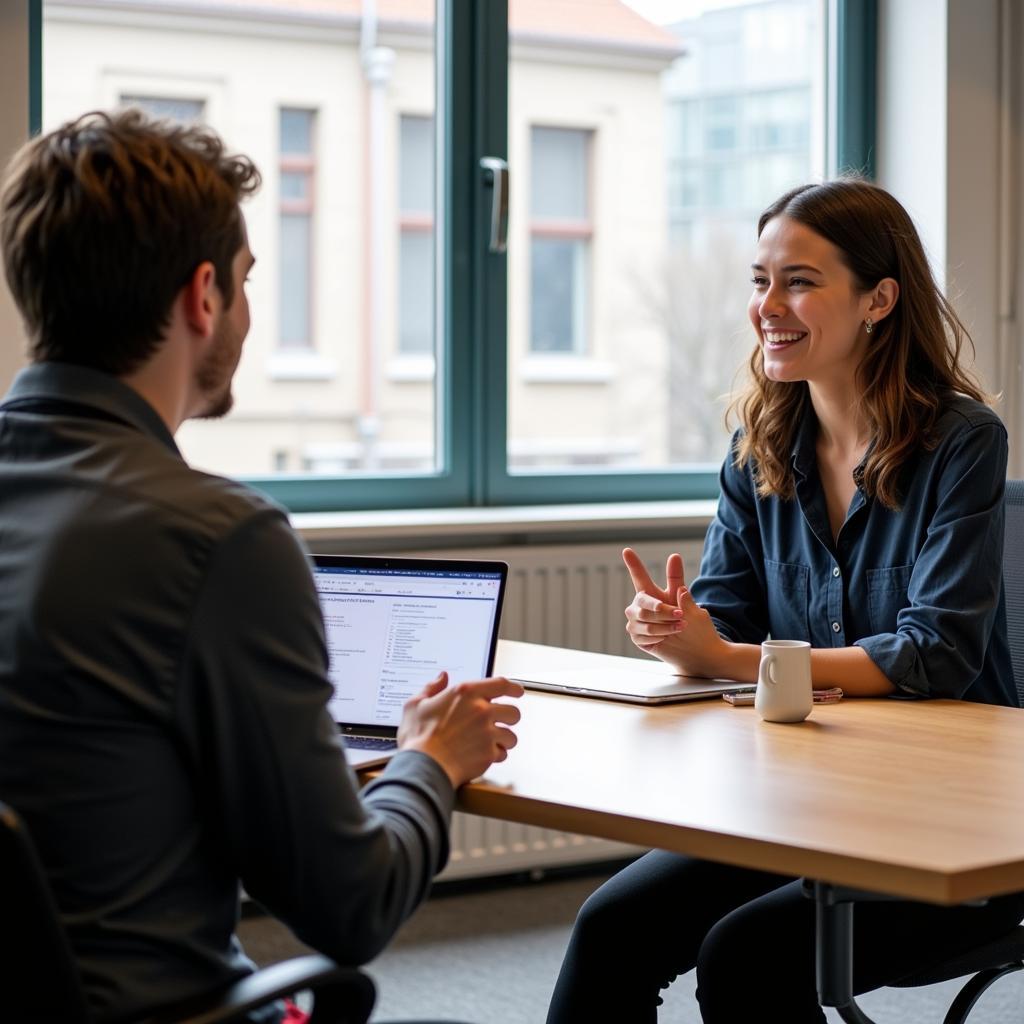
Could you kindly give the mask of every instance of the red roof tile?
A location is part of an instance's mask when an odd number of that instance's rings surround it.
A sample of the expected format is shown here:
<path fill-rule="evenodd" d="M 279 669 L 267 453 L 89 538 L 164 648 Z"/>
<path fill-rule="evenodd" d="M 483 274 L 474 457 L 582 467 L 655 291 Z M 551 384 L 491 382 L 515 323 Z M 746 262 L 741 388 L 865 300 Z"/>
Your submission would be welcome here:
<path fill-rule="evenodd" d="M 664 52 L 680 52 L 679 40 L 673 33 L 648 21 L 620 0 L 509 0 L 510 33 L 516 36 L 545 37 L 601 44 L 620 44 L 630 49 L 649 49 Z M 321 19 L 345 22 L 356 21 L 362 12 L 363 0 L 62 0 L 75 6 L 126 7 L 172 10 L 177 9 L 214 14 L 268 16 L 276 19 L 294 16 L 296 20 Z M 377 16 L 383 28 L 389 24 L 426 25 L 432 23 L 435 7 L 433 0 L 377 0 Z"/>

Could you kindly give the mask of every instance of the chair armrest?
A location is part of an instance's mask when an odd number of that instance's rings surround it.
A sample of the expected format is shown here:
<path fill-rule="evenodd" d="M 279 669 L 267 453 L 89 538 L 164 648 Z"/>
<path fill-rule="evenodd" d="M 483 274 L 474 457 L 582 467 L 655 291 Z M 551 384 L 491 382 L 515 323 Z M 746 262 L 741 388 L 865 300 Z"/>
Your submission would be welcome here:
<path fill-rule="evenodd" d="M 340 966 L 320 954 L 310 954 L 271 965 L 241 979 L 223 991 L 178 1004 L 148 1018 L 144 1024 L 219 1024 L 243 1018 L 247 1013 L 300 991 L 309 990 L 315 994 L 315 1003 L 311 1021 L 329 1021 L 333 1024 L 366 1024 L 375 1000 L 375 990 L 372 980 L 365 974 L 354 968 Z"/>

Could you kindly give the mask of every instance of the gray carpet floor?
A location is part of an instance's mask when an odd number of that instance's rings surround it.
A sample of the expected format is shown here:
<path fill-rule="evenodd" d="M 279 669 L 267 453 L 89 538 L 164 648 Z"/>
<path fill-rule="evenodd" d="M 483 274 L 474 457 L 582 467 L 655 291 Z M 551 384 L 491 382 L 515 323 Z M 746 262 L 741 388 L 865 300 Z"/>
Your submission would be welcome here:
<path fill-rule="evenodd" d="M 543 1024 L 549 997 L 579 904 L 604 880 L 601 875 L 501 886 L 453 895 L 443 893 L 430 899 L 405 925 L 390 948 L 367 968 L 379 990 L 374 1022 L 433 1017 L 476 1024 Z M 883 990 L 863 996 L 860 1005 L 879 1024 L 940 1024 L 958 986 L 954 983 L 913 990 Z M 250 916 L 243 920 L 240 935 L 247 951 L 261 965 L 302 953 L 304 949 L 281 924 L 265 916 Z M 977 1005 L 969 1024 L 1024 1024 L 1024 976 L 1023 972 L 1000 980 Z M 699 1024 L 692 974 L 678 980 L 667 993 L 659 1024 Z M 828 1010 L 828 1022 L 841 1022 L 837 1013 Z"/>

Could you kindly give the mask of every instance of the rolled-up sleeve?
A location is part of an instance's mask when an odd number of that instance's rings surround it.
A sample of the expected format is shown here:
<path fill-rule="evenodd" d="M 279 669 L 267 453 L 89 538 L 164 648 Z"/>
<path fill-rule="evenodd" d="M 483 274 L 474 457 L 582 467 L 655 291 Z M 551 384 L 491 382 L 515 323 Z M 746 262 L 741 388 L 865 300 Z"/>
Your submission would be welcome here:
<path fill-rule="evenodd" d="M 924 543 L 914 563 L 908 590 L 908 605 L 897 615 L 895 632 L 869 636 L 856 641 L 895 686 L 910 693 L 930 697 L 960 698 L 981 673 L 995 620 L 1001 592 L 1004 521 L 1003 500 L 1007 459 L 1007 436 L 1001 424 L 989 421 L 971 427 L 949 439 L 949 449 L 937 482 L 936 505 Z"/>
<path fill-rule="evenodd" d="M 695 600 L 708 611 L 720 635 L 731 642 L 760 643 L 769 632 L 766 608 L 764 557 L 752 480 L 749 473 L 737 467 L 731 454 L 735 449 L 738 434 L 730 445 L 730 455 L 723 464 L 720 474 L 720 494 L 717 512 L 706 534 L 699 578 L 690 586 Z"/>
<path fill-rule="evenodd" d="M 188 755 L 200 780 L 211 832 L 219 857 L 252 895 L 288 924 L 303 941 L 342 962 L 362 963 L 376 955 L 426 894 L 432 877 L 448 859 L 447 828 L 455 794 L 441 766 L 420 752 L 400 752 L 361 797 L 326 705 L 331 692 L 323 624 L 305 553 L 279 512 L 267 511 L 240 528 L 219 548 L 194 615 L 176 713 Z"/>

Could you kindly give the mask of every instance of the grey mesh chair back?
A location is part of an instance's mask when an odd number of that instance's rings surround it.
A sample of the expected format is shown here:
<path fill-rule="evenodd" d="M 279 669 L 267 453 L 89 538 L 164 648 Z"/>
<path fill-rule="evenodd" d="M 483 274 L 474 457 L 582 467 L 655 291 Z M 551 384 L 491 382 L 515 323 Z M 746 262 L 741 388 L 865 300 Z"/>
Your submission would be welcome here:
<path fill-rule="evenodd" d="M 1010 933 L 954 959 L 900 980 L 895 987 L 915 987 L 935 984 L 956 978 L 973 975 L 958 994 L 944 1019 L 944 1024 L 965 1024 L 969 1014 L 982 994 L 999 978 L 1024 969 L 1024 926 L 1017 925 Z M 1022 707 L 1024 707 L 1024 480 L 1008 480 L 1005 492 L 1005 538 L 1003 564 L 1008 639 L 1015 681 Z"/>
<path fill-rule="evenodd" d="M 1022 706 L 1024 706 L 1024 480 L 1009 480 L 1006 485 L 1005 502 L 1006 522 L 1003 566 L 1007 616 L 1008 638 L 1015 680 Z"/>

